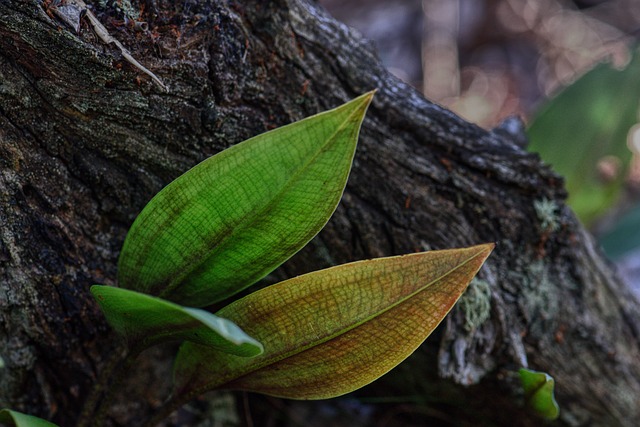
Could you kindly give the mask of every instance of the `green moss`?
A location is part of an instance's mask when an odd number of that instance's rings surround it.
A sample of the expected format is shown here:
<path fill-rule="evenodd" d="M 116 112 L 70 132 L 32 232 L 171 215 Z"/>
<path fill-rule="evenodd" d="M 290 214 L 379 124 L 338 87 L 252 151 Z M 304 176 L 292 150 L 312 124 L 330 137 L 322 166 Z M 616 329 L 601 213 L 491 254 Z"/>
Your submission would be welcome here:
<path fill-rule="evenodd" d="M 477 328 L 490 318 L 490 314 L 491 306 L 490 302 L 491 298 L 491 290 L 488 282 L 475 277 L 461 298 L 459 304 L 464 313 L 465 319 L 465 330 L 471 331 Z"/>

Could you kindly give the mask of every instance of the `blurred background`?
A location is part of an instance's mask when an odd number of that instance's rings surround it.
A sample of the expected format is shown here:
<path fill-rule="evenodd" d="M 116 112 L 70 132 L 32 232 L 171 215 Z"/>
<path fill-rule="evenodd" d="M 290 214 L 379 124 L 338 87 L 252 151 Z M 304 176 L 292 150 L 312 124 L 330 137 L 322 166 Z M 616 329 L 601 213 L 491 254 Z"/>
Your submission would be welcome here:
<path fill-rule="evenodd" d="M 421 92 L 429 99 L 486 129 L 490 129 L 509 116 L 519 116 L 527 125 L 531 151 L 536 152 L 565 178 L 569 196 L 568 202 L 581 220 L 599 240 L 605 251 L 616 264 L 621 276 L 640 298 L 640 58 L 636 51 L 640 28 L 640 0 L 319 0 L 321 4 L 336 18 L 358 31 L 375 45 L 380 58 L 392 73 Z M 539 208 L 553 211 L 554 205 Z"/>

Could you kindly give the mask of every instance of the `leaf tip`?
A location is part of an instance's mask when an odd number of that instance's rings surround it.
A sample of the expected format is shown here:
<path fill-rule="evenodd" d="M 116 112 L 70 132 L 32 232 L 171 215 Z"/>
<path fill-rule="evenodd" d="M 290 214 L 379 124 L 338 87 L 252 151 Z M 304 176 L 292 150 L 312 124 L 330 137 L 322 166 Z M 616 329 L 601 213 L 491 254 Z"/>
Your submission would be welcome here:
<path fill-rule="evenodd" d="M 488 243 L 485 243 L 477 245 L 469 249 L 478 249 L 477 256 L 482 258 L 482 262 L 486 261 L 486 260 L 490 255 L 495 248 L 496 244 L 492 242 Z"/>
<path fill-rule="evenodd" d="M 376 88 L 359 96 L 356 100 L 360 100 L 362 102 L 362 106 L 363 110 L 366 110 L 369 106 L 370 105 L 375 94 L 377 93 L 378 89 Z"/>
<path fill-rule="evenodd" d="M 374 89 L 359 96 L 346 103 L 336 109 L 344 109 L 343 111 L 348 112 L 351 117 L 356 118 L 358 122 L 362 122 L 369 106 L 371 103 L 374 96 L 378 89 Z"/>
<path fill-rule="evenodd" d="M 488 255 L 495 249 L 496 245 L 496 243 L 495 242 L 491 242 L 489 243 L 485 243 L 484 246 L 486 248 L 487 254 Z"/>
<path fill-rule="evenodd" d="M 90 287 L 90 291 L 93 296 L 95 300 L 103 301 L 104 297 L 100 291 L 105 286 L 103 285 L 97 285 L 95 284 Z"/>

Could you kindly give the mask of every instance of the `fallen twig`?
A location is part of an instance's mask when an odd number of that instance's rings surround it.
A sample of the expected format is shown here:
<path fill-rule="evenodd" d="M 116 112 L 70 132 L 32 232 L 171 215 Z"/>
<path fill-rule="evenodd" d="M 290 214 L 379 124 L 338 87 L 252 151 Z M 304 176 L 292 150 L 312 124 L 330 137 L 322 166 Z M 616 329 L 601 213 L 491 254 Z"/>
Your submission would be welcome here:
<path fill-rule="evenodd" d="M 104 27 L 98 19 L 82 0 L 67 0 L 63 8 L 53 8 L 53 12 L 61 19 L 77 31 L 79 30 L 79 21 L 83 15 L 87 18 L 97 36 L 106 44 L 113 44 L 118 48 L 125 59 L 135 67 L 147 75 L 158 85 L 164 90 L 168 91 L 167 87 L 155 74 L 139 63 L 119 41 L 109 34 L 108 30 Z M 76 9 L 71 16 L 69 14 L 70 8 Z"/>

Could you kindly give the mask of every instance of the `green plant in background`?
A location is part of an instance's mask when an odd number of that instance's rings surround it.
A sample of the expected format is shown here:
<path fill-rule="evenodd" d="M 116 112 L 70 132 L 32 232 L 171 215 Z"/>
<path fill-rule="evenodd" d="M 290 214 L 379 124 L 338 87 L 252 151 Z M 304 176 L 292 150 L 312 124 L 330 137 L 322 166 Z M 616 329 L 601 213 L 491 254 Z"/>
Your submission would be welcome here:
<path fill-rule="evenodd" d="M 617 226 L 605 235 L 601 237 L 600 242 L 606 253 L 614 260 L 623 256 L 637 247 L 640 243 L 640 206 L 637 206 L 625 214 L 618 222 Z"/>
<path fill-rule="evenodd" d="M 126 350 L 115 353 L 104 369 L 80 416 L 79 426 L 101 426 L 121 380 L 142 350 L 168 340 L 183 341 L 174 366 L 174 390 L 171 398 L 146 425 L 153 426 L 183 404 L 206 391 L 223 389 L 244 390 L 297 399 L 321 399 L 348 393 L 380 377 L 410 355 L 446 316 L 491 252 L 492 244 L 356 262 L 314 272 L 259 290 L 213 313 L 201 309 L 234 295 L 264 277 L 302 248 L 327 222 L 342 196 L 350 170 L 362 121 L 373 95 L 372 91 L 340 107 L 250 139 L 205 160 L 168 185 L 147 204 L 130 229 L 121 252 L 118 267 L 118 287 L 95 285 L 90 289 L 112 327 L 122 337 Z M 17 426 L 52 424 L 25 424 L 24 415 L 5 411 Z"/>
<path fill-rule="evenodd" d="M 533 119 L 527 132 L 531 142 L 529 150 L 540 153 L 541 158 L 565 178 L 569 196 L 568 203 L 586 226 L 590 226 L 618 201 L 627 181 L 633 156 L 640 157 L 640 145 L 634 142 L 632 133 L 640 120 L 640 55 L 635 51 L 628 65 L 621 71 L 606 63 L 599 64 L 561 92 L 547 103 Z M 615 247 L 631 248 L 640 245 L 640 239 L 614 230 L 610 232 L 615 236 L 607 238 L 608 253 L 620 255 L 621 251 Z M 640 229 L 640 219 L 632 224 L 636 229 Z"/>
<path fill-rule="evenodd" d="M 640 55 L 635 55 L 624 70 L 618 70 L 606 63 L 599 64 L 553 98 L 532 120 L 527 132 L 531 142 L 530 150 L 537 153 L 566 179 L 566 187 L 569 193 L 569 204 L 585 224 L 589 225 L 615 202 L 621 191 L 631 158 L 632 153 L 627 144 L 627 136 L 631 128 L 639 121 L 640 77 Z M 619 164 L 619 170 L 612 176 L 602 176 L 603 171 L 598 169 L 598 164 L 608 159 Z"/>

